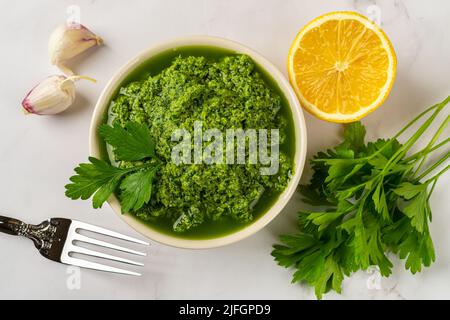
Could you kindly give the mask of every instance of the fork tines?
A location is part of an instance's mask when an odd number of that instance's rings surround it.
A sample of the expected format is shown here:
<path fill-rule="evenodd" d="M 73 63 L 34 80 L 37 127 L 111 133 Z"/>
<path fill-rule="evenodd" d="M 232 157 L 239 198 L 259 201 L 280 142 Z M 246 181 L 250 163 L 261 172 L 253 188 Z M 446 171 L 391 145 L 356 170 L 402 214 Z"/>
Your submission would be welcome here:
<path fill-rule="evenodd" d="M 98 270 L 122 274 L 139 276 L 142 274 L 139 273 L 94 262 L 88 261 L 77 257 L 73 257 L 72 254 L 79 254 L 118 262 L 136 266 L 143 266 L 143 263 L 96 251 L 79 246 L 77 243 L 85 243 L 111 249 L 134 255 L 142 256 L 146 256 L 146 253 L 124 247 L 89 237 L 79 233 L 80 230 L 84 230 L 130 242 L 143 245 L 150 245 L 147 242 L 100 227 L 75 220 L 72 220 L 68 232 L 67 237 L 61 255 L 61 262 L 67 264 Z"/>

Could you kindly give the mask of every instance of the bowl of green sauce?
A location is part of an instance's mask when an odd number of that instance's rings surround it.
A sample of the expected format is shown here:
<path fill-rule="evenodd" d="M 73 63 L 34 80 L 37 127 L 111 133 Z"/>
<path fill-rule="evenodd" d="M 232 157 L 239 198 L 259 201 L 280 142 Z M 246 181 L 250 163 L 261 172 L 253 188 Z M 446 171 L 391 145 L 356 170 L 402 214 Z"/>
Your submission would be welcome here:
<path fill-rule="evenodd" d="M 306 149 L 306 127 L 299 103 L 289 83 L 275 66 L 259 54 L 242 44 L 221 38 L 205 36 L 195 36 L 175 39 L 154 46 L 142 52 L 122 66 L 108 83 L 99 98 L 92 117 L 90 129 L 90 154 L 123 168 L 140 164 L 116 160 L 109 147 L 98 134 L 98 127 L 105 123 L 124 126 L 129 122 L 136 122 L 148 126 L 160 166 L 153 181 L 151 198 L 145 206 L 135 212 L 121 213 L 120 194 L 112 195 L 108 201 L 114 211 L 130 226 L 151 240 L 177 247 L 196 249 L 223 246 L 246 238 L 264 227 L 281 212 L 295 191 L 305 163 Z"/>

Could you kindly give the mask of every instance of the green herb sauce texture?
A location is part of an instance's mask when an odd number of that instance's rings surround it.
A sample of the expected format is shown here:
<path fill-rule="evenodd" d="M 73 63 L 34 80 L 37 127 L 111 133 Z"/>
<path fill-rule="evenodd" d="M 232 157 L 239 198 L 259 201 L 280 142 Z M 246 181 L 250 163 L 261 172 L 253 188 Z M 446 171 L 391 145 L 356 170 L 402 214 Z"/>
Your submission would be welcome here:
<path fill-rule="evenodd" d="M 283 105 L 281 96 L 271 88 L 248 56 L 235 54 L 212 60 L 202 56 L 179 56 L 172 60 L 171 65 L 157 74 L 122 86 L 110 105 L 110 114 L 114 124 L 118 123 L 123 127 L 130 121 L 148 125 L 154 142 L 156 155 L 160 159 L 161 164 L 154 179 L 152 195 L 148 204 L 133 214 L 150 224 L 159 220 L 169 221 L 173 232 L 180 233 L 195 229 L 206 222 L 232 221 L 239 224 L 249 223 L 255 219 L 255 205 L 259 200 L 272 194 L 279 194 L 285 189 L 293 172 L 292 155 L 282 147 L 287 138 L 287 119 L 280 111 Z M 203 130 L 214 128 L 224 133 L 228 129 L 280 129 L 280 156 L 278 173 L 271 176 L 260 174 L 260 164 L 175 164 L 171 160 L 171 150 L 178 142 L 171 142 L 172 133 L 177 129 L 187 129 L 192 135 L 195 121 L 202 121 Z M 138 162 L 119 161 L 119 167 L 131 167 L 141 164 Z"/>

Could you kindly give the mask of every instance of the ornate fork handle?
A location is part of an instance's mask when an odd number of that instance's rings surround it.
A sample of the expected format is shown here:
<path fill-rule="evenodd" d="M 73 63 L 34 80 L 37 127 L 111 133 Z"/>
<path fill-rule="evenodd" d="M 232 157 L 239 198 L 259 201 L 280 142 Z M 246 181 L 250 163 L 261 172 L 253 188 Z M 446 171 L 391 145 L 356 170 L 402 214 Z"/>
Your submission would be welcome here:
<path fill-rule="evenodd" d="M 51 248 L 52 243 L 54 236 L 56 232 L 56 226 L 52 225 L 49 221 L 45 221 L 38 225 L 27 224 L 17 219 L 1 216 L 0 217 L 0 232 L 6 233 L 12 235 L 23 236 L 31 239 L 34 243 L 37 249 L 42 250 L 47 250 Z"/>

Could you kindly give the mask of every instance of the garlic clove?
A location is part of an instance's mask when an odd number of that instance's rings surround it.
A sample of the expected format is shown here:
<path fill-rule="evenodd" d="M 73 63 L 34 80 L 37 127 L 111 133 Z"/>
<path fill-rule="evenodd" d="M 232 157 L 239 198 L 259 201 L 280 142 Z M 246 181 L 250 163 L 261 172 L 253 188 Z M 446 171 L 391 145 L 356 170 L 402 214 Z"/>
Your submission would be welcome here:
<path fill-rule="evenodd" d="M 76 95 L 74 82 L 79 79 L 86 79 L 95 82 L 95 79 L 83 76 L 77 76 L 67 77 L 63 75 L 54 75 L 45 79 L 33 88 L 22 101 L 22 106 L 26 114 L 51 115 L 59 113 L 65 110 L 73 104 Z"/>
<path fill-rule="evenodd" d="M 101 45 L 103 41 L 100 37 L 96 35 L 83 25 L 79 24 L 70 24 L 68 25 L 63 25 L 55 29 L 50 38 L 49 43 L 49 48 L 50 60 L 52 64 L 58 66 L 65 74 L 73 75 L 73 72 L 64 64 L 69 60 L 80 54 L 90 48 L 97 45 Z"/>

